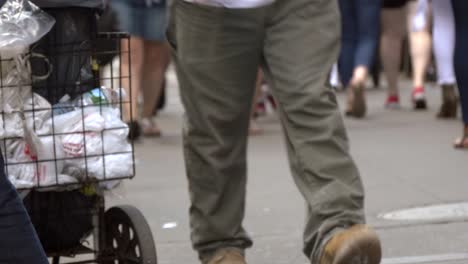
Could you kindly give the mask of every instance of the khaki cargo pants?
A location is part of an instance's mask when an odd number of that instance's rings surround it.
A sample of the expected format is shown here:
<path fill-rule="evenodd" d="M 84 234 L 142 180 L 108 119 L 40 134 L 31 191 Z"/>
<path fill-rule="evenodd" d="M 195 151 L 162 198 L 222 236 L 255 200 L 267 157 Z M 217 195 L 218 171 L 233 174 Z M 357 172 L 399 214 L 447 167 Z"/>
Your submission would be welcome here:
<path fill-rule="evenodd" d="M 364 192 L 358 171 L 349 153 L 346 133 L 335 96 L 327 86 L 327 76 L 338 55 L 340 32 L 340 18 L 336 0 L 277 0 L 274 4 L 264 7 L 248 9 L 232 9 L 204 6 L 177 0 L 173 4 L 168 38 L 172 46 L 186 117 L 184 128 L 184 151 L 191 199 L 190 216 L 192 243 L 202 259 L 207 258 L 217 249 L 224 247 L 249 248 L 253 243 L 241 224 L 244 218 L 246 183 L 246 153 L 249 121 L 258 66 L 262 67 L 279 106 L 279 112 L 284 131 L 293 178 L 307 203 L 307 217 L 304 235 L 304 253 L 309 257 L 315 257 L 328 235 L 338 228 L 364 222 L 363 207 Z"/>

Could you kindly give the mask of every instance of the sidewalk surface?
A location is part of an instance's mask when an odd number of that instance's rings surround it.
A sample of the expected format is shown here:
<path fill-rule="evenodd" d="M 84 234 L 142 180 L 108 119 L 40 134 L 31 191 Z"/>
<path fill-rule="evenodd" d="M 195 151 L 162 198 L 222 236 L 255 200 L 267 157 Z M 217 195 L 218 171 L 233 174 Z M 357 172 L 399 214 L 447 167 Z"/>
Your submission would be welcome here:
<path fill-rule="evenodd" d="M 457 151 L 452 148 L 452 140 L 461 133 L 461 121 L 440 121 L 434 117 L 439 106 L 440 92 L 436 87 L 427 87 L 430 109 L 426 112 L 412 111 L 409 96 L 409 82 L 402 83 L 402 110 L 390 111 L 383 108 L 385 93 L 383 89 L 368 91 L 369 115 L 365 120 L 346 120 L 353 154 L 361 170 L 367 193 L 366 202 L 366 212 L 369 223 L 376 228 L 382 239 L 386 264 L 424 263 L 447 264 L 468 263 L 468 217 L 449 217 L 442 220 L 394 221 L 384 220 L 378 217 L 382 213 L 421 206 L 450 203 L 468 202 L 468 152 Z M 158 120 L 163 131 L 163 137 L 158 139 L 146 139 L 136 144 L 137 156 L 137 177 L 132 181 L 127 181 L 120 198 L 112 198 L 111 204 L 133 204 L 143 211 L 152 228 L 156 240 L 160 264 L 194 264 L 198 263 L 189 241 L 188 206 L 189 202 L 182 151 L 181 128 L 183 110 L 178 98 L 178 89 L 172 70 L 169 75 L 168 107 L 161 113 Z M 245 225 L 256 243 L 248 253 L 248 263 L 268 264 L 306 264 L 307 260 L 301 254 L 301 233 L 304 222 L 305 205 L 294 185 L 289 171 L 281 129 L 275 114 L 259 119 L 260 124 L 265 130 L 264 135 L 250 138 L 249 149 L 249 173 L 247 210 Z M 339 99 L 343 107 L 344 93 L 339 93 Z"/>

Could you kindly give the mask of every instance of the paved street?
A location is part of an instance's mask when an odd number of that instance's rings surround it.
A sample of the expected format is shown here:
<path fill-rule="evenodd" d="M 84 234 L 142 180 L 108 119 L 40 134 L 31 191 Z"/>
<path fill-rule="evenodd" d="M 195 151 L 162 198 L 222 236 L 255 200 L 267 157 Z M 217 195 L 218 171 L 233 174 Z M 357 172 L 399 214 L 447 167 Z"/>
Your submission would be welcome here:
<path fill-rule="evenodd" d="M 468 202 L 468 152 L 455 151 L 450 143 L 461 133 L 460 121 L 439 121 L 434 118 L 439 104 L 439 89 L 428 88 L 430 112 L 415 112 L 411 110 L 409 96 L 409 83 L 405 82 L 402 99 L 403 109 L 396 111 L 388 111 L 383 108 L 385 94 L 383 90 L 368 90 L 370 113 L 365 120 L 346 120 L 354 156 L 360 168 L 367 192 L 366 211 L 369 223 L 376 228 L 382 239 L 386 264 L 420 263 L 453 264 L 468 263 L 468 217 L 460 216 L 441 219 L 406 221 L 392 221 L 379 218 L 380 214 L 402 209 L 438 204 Z M 137 177 L 132 181 L 127 181 L 125 187 L 112 199 L 111 204 L 135 204 L 144 212 L 156 238 L 160 264 L 193 264 L 198 263 L 189 243 L 188 196 L 182 154 L 181 127 L 183 110 L 178 99 L 177 86 L 174 75 L 169 73 L 169 104 L 159 118 L 164 134 L 162 138 L 145 140 L 136 144 L 137 154 Z M 265 135 L 250 138 L 248 197 L 245 225 L 255 240 L 255 245 L 248 253 L 248 263 L 268 264 L 307 264 L 301 253 L 301 232 L 304 221 L 304 202 L 294 186 L 287 162 L 281 129 L 275 115 L 271 114 L 258 122 L 265 130 Z M 343 106 L 344 93 L 338 95 Z"/>

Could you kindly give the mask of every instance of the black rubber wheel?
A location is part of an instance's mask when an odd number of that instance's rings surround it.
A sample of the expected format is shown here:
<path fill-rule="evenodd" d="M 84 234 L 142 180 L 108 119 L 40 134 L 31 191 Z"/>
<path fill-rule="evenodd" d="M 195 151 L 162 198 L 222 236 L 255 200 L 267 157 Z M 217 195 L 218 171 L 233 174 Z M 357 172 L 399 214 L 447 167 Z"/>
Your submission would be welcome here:
<path fill-rule="evenodd" d="M 111 207 L 105 214 L 106 246 L 106 253 L 102 264 L 157 264 L 157 257 L 155 245 L 151 230 L 146 220 L 141 212 L 133 206 L 127 205 Z"/>

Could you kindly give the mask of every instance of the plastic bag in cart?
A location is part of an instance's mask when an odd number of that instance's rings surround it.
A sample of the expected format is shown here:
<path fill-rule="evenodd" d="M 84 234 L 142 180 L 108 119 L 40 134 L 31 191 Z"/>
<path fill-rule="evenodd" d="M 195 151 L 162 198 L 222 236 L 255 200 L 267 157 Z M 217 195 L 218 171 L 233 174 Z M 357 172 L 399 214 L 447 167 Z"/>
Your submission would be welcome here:
<path fill-rule="evenodd" d="M 72 176 L 80 180 L 87 180 L 88 177 L 103 180 L 127 177 L 132 176 L 133 172 L 133 157 L 131 144 L 127 141 L 128 131 L 128 127 L 120 118 L 120 112 L 118 109 L 109 107 L 98 107 L 88 106 L 55 117 L 49 121 L 49 126 L 53 129 L 55 133 L 60 135 L 59 141 L 66 157 L 65 164 L 64 173 Z"/>
<path fill-rule="evenodd" d="M 7 0 L 5 4 L 0 9 L 0 56 L 4 59 L 12 58 L 25 52 L 30 45 L 36 42 L 48 32 L 50 31 L 55 22 L 53 18 L 33 4 L 26 0 Z"/>

